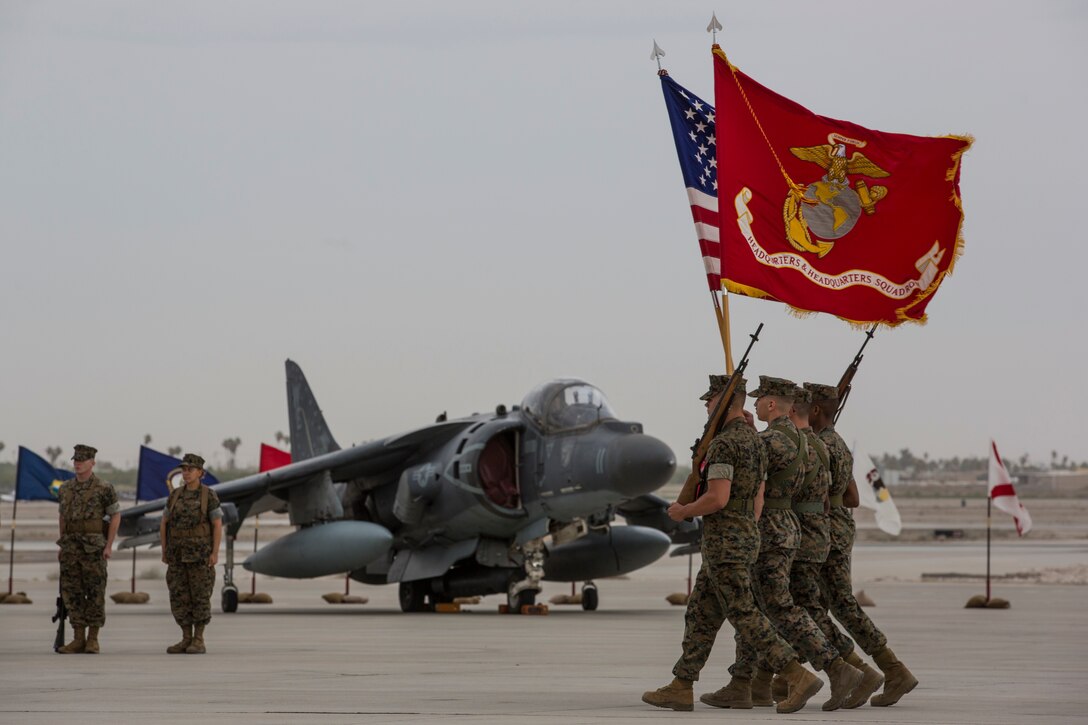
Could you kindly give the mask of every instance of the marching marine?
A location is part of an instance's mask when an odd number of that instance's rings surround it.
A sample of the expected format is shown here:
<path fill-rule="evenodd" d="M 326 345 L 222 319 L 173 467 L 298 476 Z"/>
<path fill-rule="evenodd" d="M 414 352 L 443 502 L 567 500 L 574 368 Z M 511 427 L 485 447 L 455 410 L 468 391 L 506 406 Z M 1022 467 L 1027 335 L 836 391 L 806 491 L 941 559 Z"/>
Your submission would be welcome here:
<path fill-rule="evenodd" d="M 791 595 L 791 570 L 802 541 L 801 528 L 794 501 L 797 496 L 801 511 L 823 509 L 822 500 L 815 504 L 805 486 L 808 451 L 807 439 L 790 419 L 797 386 L 789 380 L 760 375 L 760 385 L 750 396 L 756 398 L 756 416 L 769 425 L 758 436 L 767 450 L 768 464 L 763 517 L 759 520 L 760 547 L 752 568 L 752 577 L 760 605 L 781 636 L 816 669 L 826 671 L 831 684 L 831 698 L 824 706 L 825 711 L 837 709 L 863 679 L 862 672 L 845 662 L 813 620 Z M 730 671 L 733 678 L 719 702 L 706 701 L 719 707 L 745 706 L 747 702 L 760 706 L 773 705 L 771 688 L 773 673 L 761 651 L 738 637 L 736 660 Z"/>
<path fill-rule="evenodd" d="M 119 511 L 120 505 L 113 487 L 93 474 L 97 449 L 80 443 L 74 447 L 73 464 L 76 476 L 61 487 L 59 493 L 59 550 L 61 594 L 74 632 L 73 641 L 57 649 L 58 653 L 99 653 L 98 633 L 105 621 L 104 600 L 107 577 L 107 560 L 111 557 L 112 545 L 120 523 Z M 108 525 L 104 520 L 109 517 Z"/>
<path fill-rule="evenodd" d="M 870 699 L 872 706 L 891 706 L 917 686 L 918 681 L 887 646 L 887 639 L 863 610 L 852 593 L 851 574 L 851 552 L 855 535 L 855 525 L 850 508 L 860 505 L 853 475 L 853 456 L 833 425 L 839 402 L 838 389 L 831 385 L 805 383 L 804 387 L 812 393 L 811 424 L 827 448 L 829 455 L 830 486 L 829 491 L 830 515 L 830 548 L 828 556 L 821 568 L 821 578 L 831 612 L 864 651 L 871 656 L 884 675 L 884 690 Z M 864 702 L 864 698 L 880 686 L 879 675 L 862 663 L 866 681 L 858 688 L 857 697 L 851 696 L 844 706 L 855 707 Z M 836 646 L 842 647 L 853 642 L 843 636 Z M 855 652 L 850 661 L 861 661 Z"/>
<path fill-rule="evenodd" d="M 171 612 L 182 631 L 182 640 L 167 648 L 169 654 L 205 654 L 204 630 L 211 617 L 210 602 L 216 576 L 215 570 L 222 533 L 222 511 L 217 493 L 201 482 L 204 472 L 204 458 L 194 454 L 186 454 L 181 465 L 184 484 L 171 492 L 164 509 L 159 531 L 163 554 L 162 561 L 168 565 L 166 579 L 170 598 Z"/>
<path fill-rule="evenodd" d="M 762 510 L 762 488 L 767 466 L 766 450 L 744 415 L 744 382 L 741 378 L 730 401 L 721 432 L 714 438 L 705 458 L 703 493 L 690 504 L 673 503 L 667 512 L 674 521 L 702 515 L 704 525 L 701 541 L 702 565 L 687 604 L 681 656 L 673 668 L 674 680 L 662 688 L 644 693 L 643 701 L 657 707 L 686 711 L 693 710 L 693 684 L 708 659 L 718 632 L 726 619 L 749 648 L 761 653 L 764 661 L 775 672 L 781 673 L 791 687 L 789 697 L 778 705 L 778 713 L 798 711 L 824 684 L 799 664 L 794 648 L 780 637 L 755 603 L 748 566 L 754 562 L 761 543 L 757 521 Z M 711 375 L 709 391 L 702 396 L 709 410 L 715 409 L 729 382 L 728 376 Z"/>

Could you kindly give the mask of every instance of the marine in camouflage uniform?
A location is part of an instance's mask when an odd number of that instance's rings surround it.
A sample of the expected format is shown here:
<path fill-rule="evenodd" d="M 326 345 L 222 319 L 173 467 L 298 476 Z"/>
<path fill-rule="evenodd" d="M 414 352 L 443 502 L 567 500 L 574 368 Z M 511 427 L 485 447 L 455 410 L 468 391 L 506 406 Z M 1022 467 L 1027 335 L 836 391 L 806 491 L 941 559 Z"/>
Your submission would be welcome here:
<path fill-rule="evenodd" d="M 807 439 L 797 428 L 788 415 L 795 398 L 797 386 L 789 380 L 761 375 L 759 387 L 749 395 L 757 399 L 756 415 L 769 426 L 758 434 L 767 451 L 768 467 L 764 508 L 759 524 L 761 546 L 751 572 L 758 598 L 767 616 L 785 640 L 818 670 L 827 670 L 832 686 L 831 709 L 837 709 L 862 678 L 862 673 L 842 660 L 836 650 L 803 607 L 795 602 L 791 594 L 791 570 L 802 540 L 800 522 L 793 508 L 794 496 L 808 496 L 804 486 L 808 454 Z M 772 705 L 771 679 L 774 669 L 766 660 L 765 653 L 738 638 L 735 661 L 729 671 L 736 678 L 752 680 L 752 700 L 755 705 Z"/>
<path fill-rule="evenodd" d="M 182 474 L 186 484 L 171 492 L 164 510 L 160 533 L 164 562 L 168 564 L 166 579 L 170 597 L 171 611 L 183 634 L 181 641 L 167 648 L 168 653 L 201 654 L 205 652 L 204 629 L 211 619 L 210 602 L 216 578 L 215 568 L 222 529 L 222 510 L 216 492 L 200 482 L 203 473 L 204 459 L 194 454 L 185 454 L 182 465 Z"/>
<path fill-rule="evenodd" d="M 872 657 L 884 674 L 884 692 L 871 698 L 874 706 L 892 705 L 917 685 L 917 680 L 887 646 L 887 638 L 864 611 L 853 595 L 851 577 L 851 553 L 855 535 L 855 523 L 847 504 L 857 507 L 857 494 L 853 474 L 853 459 L 849 448 L 834 428 L 834 419 L 838 406 L 838 392 L 836 386 L 805 383 L 813 398 L 812 424 L 829 452 L 830 551 L 821 568 L 821 584 L 826 603 L 835 617 L 863 650 Z M 861 662 L 858 666 L 866 671 L 866 677 L 856 696 L 852 696 L 846 703 L 846 707 L 856 707 L 881 684 L 878 680 L 868 693 L 863 692 L 877 677 L 857 656 L 849 639 L 841 634 L 835 640 L 836 647 L 846 648 L 851 661 Z"/>
<path fill-rule="evenodd" d="M 702 564 L 687 604 L 682 654 L 672 670 L 675 678 L 668 686 L 643 694 L 643 701 L 656 706 L 680 710 L 693 710 L 692 682 L 698 679 L 724 620 L 728 620 L 741 640 L 762 654 L 769 667 L 782 674 L 794 685 L 792 697 L 779 705 L 779 712 L 798 711 L 823 684 L 799 665 L 795 651 L 778 634 L 756 604 L 748 567 L 754 562 L 761 543 L 755 512 L 767 465 L 766 451 L 754 430 L 743 418 L 744 380 L 739 383 L 721 432 L 713 439 L 705 459 L 703 492 L 692 504 L 670 506 L 669 514 L 675 521 L 702 514 L 703 524 L 701 543 Z M 710 390 L 701 398 L 709 403 L 721 396 L 728 382 L 727 376 L 711 376 Z M 719 707 L 721 690 L 700 699 Z M 751 702 L 727 705 L 751 708 Z"/>
<path fill-rule="evenodd" d="M 113 487 L 92 473 L 97 449 L 81 444 L 76 445 L 72 459 L 77 476 L 61 486 L 58 494 L 60 535 L 59 539 L 60 583 L 61 593 L 74 633 L 73 641 L 58 649 L 59 653 L 99 653 L 98 632 L 105 622 L 104 602 L 107 579 L 107 561 L 111 555 L 113 541 L 119 525 L 119 503 Z M 109 517 L 109 525 L 105 524 L 105 517 Z"/>

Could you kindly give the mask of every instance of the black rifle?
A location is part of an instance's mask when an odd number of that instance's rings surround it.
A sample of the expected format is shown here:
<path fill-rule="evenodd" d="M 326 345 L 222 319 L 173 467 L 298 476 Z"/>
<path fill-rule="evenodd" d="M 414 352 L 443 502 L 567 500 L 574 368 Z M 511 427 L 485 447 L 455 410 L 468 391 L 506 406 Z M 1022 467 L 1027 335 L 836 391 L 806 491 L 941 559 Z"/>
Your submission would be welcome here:
<path fill-rule="evenodd" d="M 56 611 L 50 620 L 57 623 L 57 631 L 54 642 L 53 648 L 55 652 L 64 646 L 65 630 L 65 620 L 69 616 L 62 596 L 58 593 L 56 601 Z"/>
<path fill-rule="evenodd" d="M 713 439 L 719 433 L 734 396 L 736 388 L 747 366 L 749 355 L 763 327 L 761 322 L 754 334 L 750 335 L 751 340 L 741 360 L 735 368 L 726 387 L 723 391 L 718 403 L 710 415 L 702 435 L 692 447 L 692 469 L 682 488 L 677 500 L 681 504 L 691 503 L 701 495 L 701 467 Z"/>
<path fill-rule="evenodd" d="M 877 326 L 875 324 L 865 333 L 866 337 L 861 347 L 856 355 L 845 371 L 837 386 L 839 404 L 832 423 L 836 423 L 844 407 L 851 390 L 852 384 L 852 380 L 857 371 L 863 356 L 863 352 L 867 344 L 873 337 Z"/>

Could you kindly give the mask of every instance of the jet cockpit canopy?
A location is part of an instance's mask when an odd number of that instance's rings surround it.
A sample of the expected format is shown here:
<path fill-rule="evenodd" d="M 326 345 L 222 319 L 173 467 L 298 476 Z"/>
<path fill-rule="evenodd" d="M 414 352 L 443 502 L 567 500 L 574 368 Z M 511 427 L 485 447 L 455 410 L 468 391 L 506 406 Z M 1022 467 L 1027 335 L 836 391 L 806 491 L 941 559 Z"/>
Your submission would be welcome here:
<path fill-rule="evenodd" d="M 602 421 L 617 419 L 603 393 L 593 385 L 577 379 L 559 379 L 542 384 L 526 395 L 521 407 L 528 417 L 548 434 L 588 428 Z"/>

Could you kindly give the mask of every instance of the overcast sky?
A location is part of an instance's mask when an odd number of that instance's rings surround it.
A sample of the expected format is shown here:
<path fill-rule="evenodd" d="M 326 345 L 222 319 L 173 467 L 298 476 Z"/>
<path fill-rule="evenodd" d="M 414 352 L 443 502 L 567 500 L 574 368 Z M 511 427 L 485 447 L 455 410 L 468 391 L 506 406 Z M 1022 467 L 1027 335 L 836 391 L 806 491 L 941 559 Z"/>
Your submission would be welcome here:
<path fill-rule="evenodd" d="M 287 429 L 283 361 L 301 364 L 342 446 L 425 425 L 444 409 L 453 417 L 517 403 L 532 386 L 556 376 L 581 376 L 603 389 L 621 418 L 640 421 L 684 457 L 706 418 L 698 398 L 723 358 L 654 63 L 648 58 L 656 37 L 672 77 L 706 99 L 713 98 L 708 18 L 714 9 L 725 28 L 718 38 L 734 62 L 755 79 L 817 112 L 882 130 L 924 135 L 971 134 L 978 140 L 962 162 L 966 252 L 929 306 L 929 323 L 878 333 L 867 354 L 839 429 L 863 450 L 985 456 L 992 436 L 1006 455 L 1049 461 L 1051 450 L 1088 460 L 1081 416 L 1088 399 L 1083 291 L 1088 256 L 1081 194 L 1088 153 L 1082 130 L 1088 117 L 1088 5 L 1074 2 L 761 2 L 551 2 L 527 7 L 511 2 L 64 2 L 5 0 L 0 5 L 0 400 L 0 460 L 14 460 L 16 446 L 97 444 L 100 460 L 134 464 L 145 432 L 161 450 L 176 444 L 223 464 L 223 438 L 240 436 L 239 461 L 255 464 L 259 443 Z M 863 336 L 827 314 L 796 320 L 778 303 L 732 297 L 735 347 L 760 320 L 767 324 L 749 373 L 835 383 Z"/>

